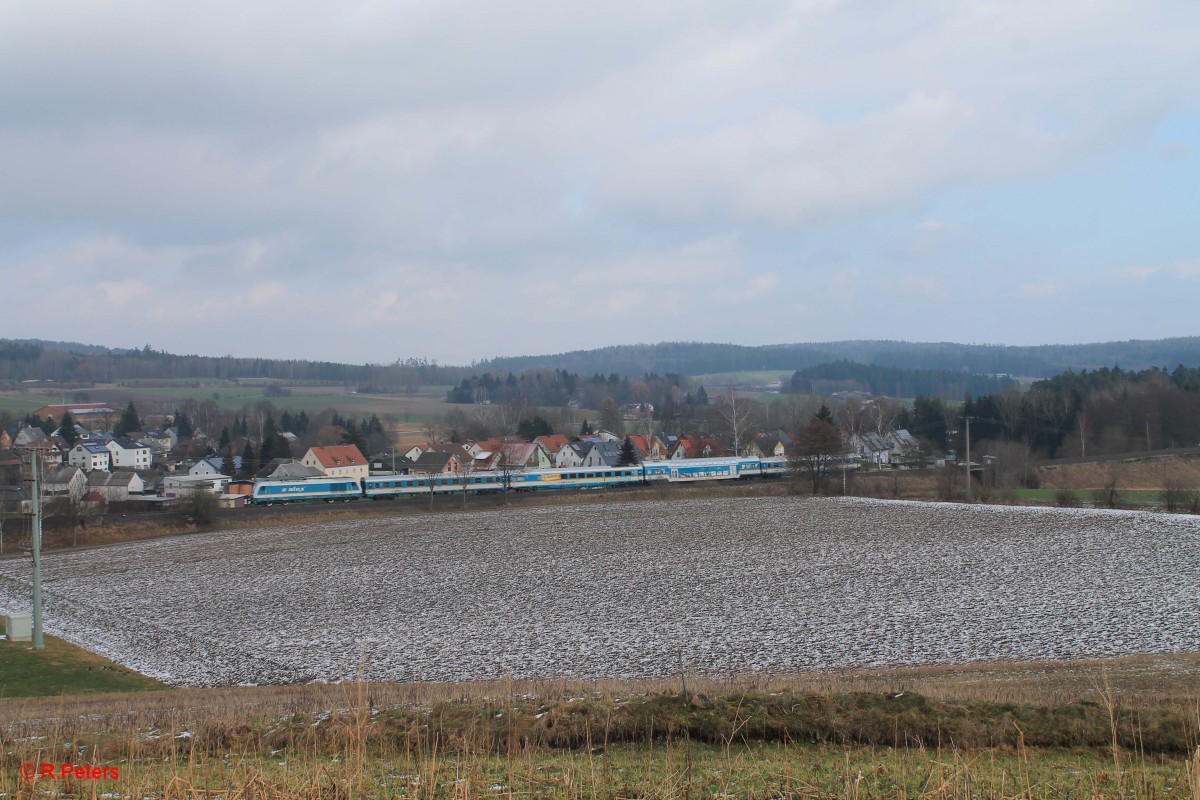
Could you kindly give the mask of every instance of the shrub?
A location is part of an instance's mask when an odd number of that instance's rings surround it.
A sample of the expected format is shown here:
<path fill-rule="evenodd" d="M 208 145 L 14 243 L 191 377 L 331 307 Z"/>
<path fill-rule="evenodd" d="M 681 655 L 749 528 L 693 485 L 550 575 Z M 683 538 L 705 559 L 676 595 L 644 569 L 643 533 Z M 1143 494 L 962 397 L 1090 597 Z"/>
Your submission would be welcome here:
<path fill-rule="evenodd" d="M 1055 494 L 1055 501 L 1057 506 L 1067 508 L 1077 508 L 1082 506 L 1082 502 L 1080 497 L 1076 491 L 1068 488 L 1059 488 Z"/>
<path fill-rule="evenodd" d="M 1115 486 L 1110 485 L 1100 489 L 1093 490 L 1091 494 L 1093 506 L 1114 509 L 1122 508 L 1126 505 L 1123 495 Z"/>
<path fill-rule="evenodd" d="M 1171 513 L 1188 512 L 1194 513 L 1200 505 L 1200 493 L 1186 488 L 1174 482 L 1169 482 L 1160 494 L 1160 500 L 1165 510 Z"/>
<path fill-rule="evenodd" d="M 217 498 L 211 491 L 198 487 L 194 487 L 186 505 L 187 513 L 198 526 L 206 526 L 212 523 L 218 506 Z"/>

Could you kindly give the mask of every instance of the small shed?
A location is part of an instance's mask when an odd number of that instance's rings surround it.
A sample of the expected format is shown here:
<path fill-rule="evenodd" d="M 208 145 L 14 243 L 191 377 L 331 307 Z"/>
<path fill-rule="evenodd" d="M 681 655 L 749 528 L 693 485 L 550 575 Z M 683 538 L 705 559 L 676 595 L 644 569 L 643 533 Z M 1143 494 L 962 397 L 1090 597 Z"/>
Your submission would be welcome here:
<path fill-rule="evenodd" d="M 249 495 L 243 494 L 233 494 L 227 493 L 219 496 L 217 505 L 221 508 L 242 508 L 246 506 L 249 499 Z"/>

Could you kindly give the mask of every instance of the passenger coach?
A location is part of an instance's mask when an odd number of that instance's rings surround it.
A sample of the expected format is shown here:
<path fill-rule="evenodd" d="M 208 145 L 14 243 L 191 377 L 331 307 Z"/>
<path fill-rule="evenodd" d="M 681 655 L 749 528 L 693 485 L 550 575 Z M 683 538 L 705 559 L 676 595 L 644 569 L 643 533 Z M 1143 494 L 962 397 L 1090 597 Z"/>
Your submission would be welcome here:
<path fill-rule="evenodd" d="M 532 491 L 572 489 L 596 489 L 645 483 L 667 483 L 741 479 L 782 475 L 790 471 L 785 458 L 732 457 L 671 460 L 616 467 L 585 467 L 477 473 L 441 473 L 433 475 L 393 474 L 371 476 L 362 480 L 321 478 L 286 480 L 264 480 L 256 483 L 252 497 L 255 503 L 268 504 L 315 500 L 347 500 L 363 497 L 374 499 L 393 497 L 461 492 L 482 494 L 506 491 Z"/>

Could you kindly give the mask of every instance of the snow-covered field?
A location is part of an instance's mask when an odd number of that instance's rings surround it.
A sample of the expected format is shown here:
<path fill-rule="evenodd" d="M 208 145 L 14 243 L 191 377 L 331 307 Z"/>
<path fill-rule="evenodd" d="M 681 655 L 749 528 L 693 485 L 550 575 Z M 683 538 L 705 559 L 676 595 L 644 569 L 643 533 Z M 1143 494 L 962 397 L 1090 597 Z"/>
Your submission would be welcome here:
<path fill-rule="evenodd" d="M 511 676 L 652 676 L 676 672 L 680 657 L 696 673 L 791 672 L 812 667 L 1061 658 L 1200 649 L 1200 518 L 1142 513 L 951 505 L 840 499 L 759 498 L 544 508 L 306 525 L 152 541 L 45 557 L 48 631 L 177 685 L 210 685 L 349 678 L 446 680 Z M 0 608 L 28 608 L 29 563 L 0 561 Z"/>

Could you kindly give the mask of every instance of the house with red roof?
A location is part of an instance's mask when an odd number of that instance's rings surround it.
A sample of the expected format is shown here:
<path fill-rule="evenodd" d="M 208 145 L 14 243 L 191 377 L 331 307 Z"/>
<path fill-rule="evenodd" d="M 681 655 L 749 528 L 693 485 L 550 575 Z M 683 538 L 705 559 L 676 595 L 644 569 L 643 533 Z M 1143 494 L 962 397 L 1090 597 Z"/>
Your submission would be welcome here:
<path fill-rule="evenodd" d="M 332 445 L 334 446 L 311 447 L 300 461 L 303 465 L 314 468 L 331 477 L 350 477 L 360 479 L 368 478 L 369 468 L 367 460 L 355 445 Z"/>
<path fill-rule="evenodd" d="M 541 446 L 552 461 L 560 450 L 569 444 L 569 440 L 566 436 L 557 434 L 552 435 L 545 435 L 536 437 L 533 441 Z"/>
<path fill-rule="evenodd" d="M 723 457 L 730 454 L 728 448 L 719 438 L 693 435 L 680 438 L 672 449 L 669 457 L 671 460 L 697 458 Z"/>
<path fill-rule="evenodd" d="M 632 434 L 628 436 L 637 453 L 639 461 L 649 460 L 650 458 L 653 446 L 653 441 L 656 437 L 651 436 L 649 437 L 639 434 Z"/>

